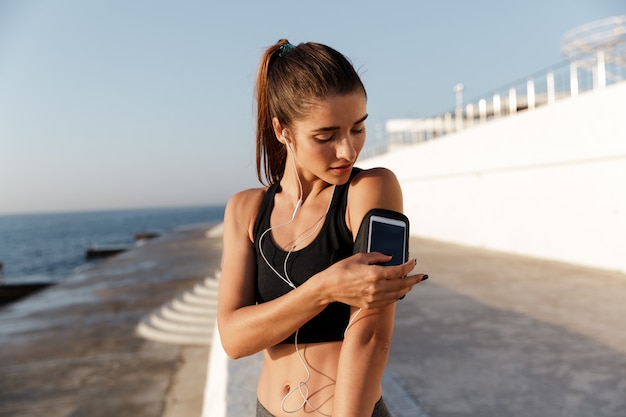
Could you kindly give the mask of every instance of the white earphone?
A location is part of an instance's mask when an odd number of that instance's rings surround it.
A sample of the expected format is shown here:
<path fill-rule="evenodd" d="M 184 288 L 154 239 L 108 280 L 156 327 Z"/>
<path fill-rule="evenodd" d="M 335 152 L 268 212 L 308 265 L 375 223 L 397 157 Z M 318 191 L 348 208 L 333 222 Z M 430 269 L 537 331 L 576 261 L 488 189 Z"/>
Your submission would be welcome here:
<path fill-rule="evenodd" d="M 303 194 L 302 189 L 302 185 L 298 174 L 296 165 L 295 156 L 290 144 L 285 135 L 286 129 L 282 129 L 281 135 L 286 144 L 287 148 L 292 154 L 293 167 L 299 184 L 300 194 L 293 213 L 292 216 L 292 221 L 296 217 L 303 202 L 302 195 Z"/>
<path fill-rule="evenodd" d="M 286 129 L 283 129 L 281 133 L 282 138 L 285 142 L 286 147 L 287 145 L 288 150 L 292 152 L 293 154 L 293 148 L 292 148 L 290 143 L 287 139 L 285 135 Z"/>

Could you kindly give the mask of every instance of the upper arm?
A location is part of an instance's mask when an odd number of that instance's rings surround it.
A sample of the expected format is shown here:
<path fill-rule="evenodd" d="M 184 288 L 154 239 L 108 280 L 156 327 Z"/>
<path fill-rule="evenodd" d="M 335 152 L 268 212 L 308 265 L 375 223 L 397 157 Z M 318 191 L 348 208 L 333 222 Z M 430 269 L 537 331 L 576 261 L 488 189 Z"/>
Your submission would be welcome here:
<path fill-rule="evenodd" d="M 384 168 L 375 168 L 362 171 L 353 180 L 350 186 L 346 216 L 347 223 L 355 239 L 361 223 L 368 211 L 374 208 L 382 208 L 399 212 L 403 212 L 403 202 L 402 191 L 398 180 L 393 172 Z M 366 310 L 361 312 L 355 323 L 361 321 L 361 326 L 355 326 L 355 333 L 361 333 L 358 337 L 365 341 L 373 338 L 381 340 L 387 340 L 391 338 L 395 312 L 395 302 L 382 308 Z M 355 308 L 352 313 L 355 314 Z"/>
<path fill-rule="evenodd" d="M 222 258 L 222 270 L 218 298 L 218 322 L 227 318 L 228 314 L 242 307 L 255 304 L 255 291 L 256 261 L 253 239 L 253 231 L 254 223 L 263 194 L 264 189 L 255 189 L 241 192 L 232 197 L 226 207 L 224 218 L 223 253 Z"/>
<path fill-rule="evenodd" d="M 355 177 L 350 185 L 346 215 L 346 220 L 349 227 L 353 234 L 353 240 L 366 213 L 373 208 L 381 208 L 399 212 L 403 212 L 403 202 L 402 191 L 398 180 L 393 172 L 385 168 L 372 168 L 374 169 L 364 170 Z"/>

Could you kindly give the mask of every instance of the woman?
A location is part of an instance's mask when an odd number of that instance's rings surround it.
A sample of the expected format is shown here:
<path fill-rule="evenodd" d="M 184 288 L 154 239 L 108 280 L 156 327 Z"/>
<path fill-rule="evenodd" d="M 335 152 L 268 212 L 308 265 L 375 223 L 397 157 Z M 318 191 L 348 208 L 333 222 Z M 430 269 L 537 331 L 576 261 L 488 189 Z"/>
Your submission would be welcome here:
<path fill-rule="evenodd" d="M 381 381 L 390 346 L 396 301 L 427 276 L 420 274 L 407 276 L 415 266 L 415 259 L 398 266 L 380 266 L 392 258 L 380 253 L 352 254 L 354 240 L 364 215 L 374 207 L 402 212 L 402 194 L 397 178 L 387 169 L 359 170 L 353 166 L 365 142 L 366 91 L 349 60 L 332 48 L 314 43 L 294 45 L 282 40 L 267 49 L 261 61 L 257 77 L 257 171 L 260 180 L 266 179 L 270 187 L 247 190 L 234 195 L 226 206 L 222 273 L 219 292 L 218 324 L 223 346 L 229 357 L 238 358 L 264 351 L 264 362 L 257 389 L 257 416 L 389 416 L 382 398 Z"/>

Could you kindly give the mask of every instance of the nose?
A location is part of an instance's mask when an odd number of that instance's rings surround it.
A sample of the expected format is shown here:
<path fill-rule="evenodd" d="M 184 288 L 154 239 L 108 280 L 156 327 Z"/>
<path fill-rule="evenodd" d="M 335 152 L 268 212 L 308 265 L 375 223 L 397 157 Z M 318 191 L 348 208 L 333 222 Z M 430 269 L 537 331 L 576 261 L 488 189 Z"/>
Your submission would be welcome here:
<path fill-rule="evenodd" d="M 356 159 L 357 152 L 352 139 L 348 134 L 338 143 L 336 151 L 337 158 L 352 162 Z"/>

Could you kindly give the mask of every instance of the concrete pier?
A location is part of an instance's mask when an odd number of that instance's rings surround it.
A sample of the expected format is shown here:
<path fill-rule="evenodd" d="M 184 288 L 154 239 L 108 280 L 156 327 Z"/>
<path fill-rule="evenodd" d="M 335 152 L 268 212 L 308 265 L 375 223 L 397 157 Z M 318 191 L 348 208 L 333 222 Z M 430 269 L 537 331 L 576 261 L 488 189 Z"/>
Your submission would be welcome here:
<path fill-rule="evenodd" d="M 216 272 L 220 268 L 221 239 L 206 239 L 206 226 L 170 233 L 125 253 L 102 262 L 92 269 L 26 299 L 0 309 L 0 416 L 5 417 L 66 417 L 103 417 L 118 416 L 149 417 L 200 416 L 209 350 L 208 346 L 185 346 L 148 340 L 135 334 L 138 323 L 155 309 Z"/>
<path fill-rule="evenodd" d="M 626 415 L 626 303 L 626 274 L 514 255 L 413 237 L 411 241 L 411 254 L 419 259 L 417 270 L 430 274 L 430 280 L 420 284 L 398 305 L 395 332 L 383 390 L 395 417 L 454 417 L 463 416 L 622 417 Z M 19 302 L 0 309 L 0 416 L 121 416 L 246 417 L 253 403 L 258 356 L 228 362 L 223 380 L 223 414 L 216 414 L 216 409 L 203 409 L 210 356 L 209 336 L 198 333 L 200 342 L 181 336 L 152 340 L 136 334 L 152 315 L 185 322 L 184 330 L 210 319 L 211 300 L 197 301 L 193 293 L 214 297 L 213 280 L 220 265 L 221 238 L 201 227 L 172 232 L 103 262 L 91 270 Z M 203 306 L 206 316 L 192 320 L 170 313 L 177 299 Z"/>

